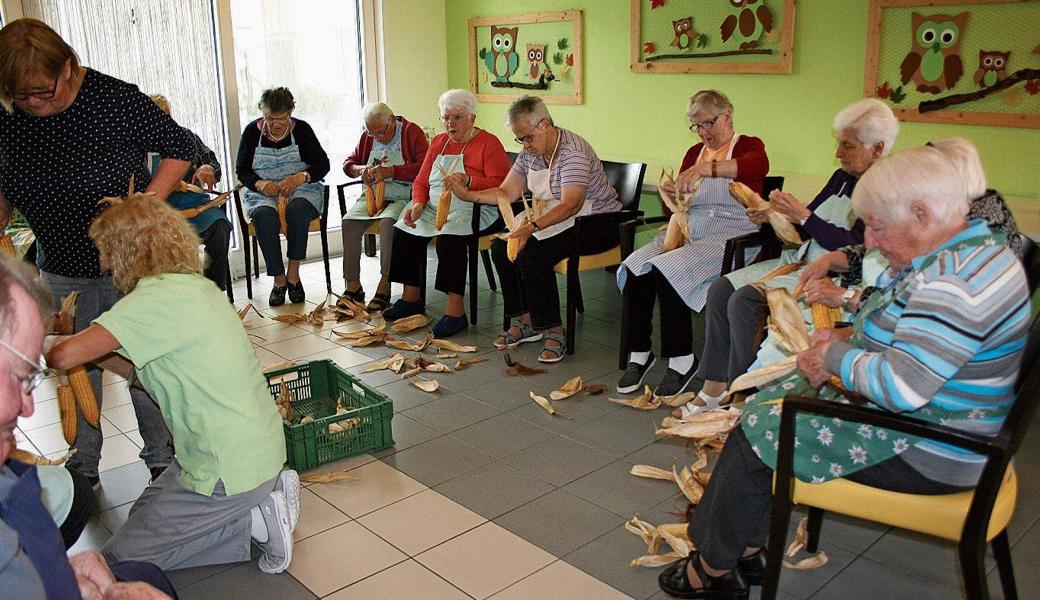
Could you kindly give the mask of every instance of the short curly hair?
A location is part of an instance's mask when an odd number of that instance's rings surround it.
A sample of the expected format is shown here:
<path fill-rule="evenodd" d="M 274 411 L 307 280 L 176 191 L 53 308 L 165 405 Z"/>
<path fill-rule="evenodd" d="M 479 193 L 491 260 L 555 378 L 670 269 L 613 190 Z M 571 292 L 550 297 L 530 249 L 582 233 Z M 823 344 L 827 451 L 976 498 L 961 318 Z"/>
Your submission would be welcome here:
<path fill-rule="evenodd" d="M 294 96 L 288 88 L 283 87 L 264 89 L 258 103 L 258 108 L 262 111 L 268 111 L 272 113 L 280 113 L 287 112 L 295 108 L 295 103 Z"/>
<path fill-rule="evenodd" d="M 102 269 L 110 269 L 116 289 L 125 294 L 131 292 L 142 278 L 168 273 L 199 273 L 201 269 L 198 247 L 202 242 L 186 220 L 177 211 L 151 194 L 130 194 L 125 200 L 117 200 L 99 214 L 90 226 L 88 234 L 99 250 Z"/>

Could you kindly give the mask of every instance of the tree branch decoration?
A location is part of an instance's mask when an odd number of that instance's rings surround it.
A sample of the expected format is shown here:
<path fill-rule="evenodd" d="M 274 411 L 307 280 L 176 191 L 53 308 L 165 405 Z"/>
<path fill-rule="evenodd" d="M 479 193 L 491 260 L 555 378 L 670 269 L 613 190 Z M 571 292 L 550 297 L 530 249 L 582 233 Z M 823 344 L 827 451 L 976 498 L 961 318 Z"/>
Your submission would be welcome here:
<path fill-rule="evenodd" d="M 1021 82 L 1030 82 L 1034 80 L 1040 80 L 1040 69 L 1021 69 L 1006 78 L 991 86 L 969 93 L 955 94 L 936 99 L 921 102 L 918 107 L 918 112 L 923 113 L 945 109 L 951 106 L 979 100 L 1012 87 Z"/>
<path fill-rule="evenodd" d="M 661 54 L 647 57 L 642 60 L 645 62 L 650 62 L 664 59 L 687 58 L 707 58 L 742 55 L 769 55 L 773 54 L 773 49 L 746 49 L 740 50 L 723 51 L 706 53 L 691 53 Z"/>

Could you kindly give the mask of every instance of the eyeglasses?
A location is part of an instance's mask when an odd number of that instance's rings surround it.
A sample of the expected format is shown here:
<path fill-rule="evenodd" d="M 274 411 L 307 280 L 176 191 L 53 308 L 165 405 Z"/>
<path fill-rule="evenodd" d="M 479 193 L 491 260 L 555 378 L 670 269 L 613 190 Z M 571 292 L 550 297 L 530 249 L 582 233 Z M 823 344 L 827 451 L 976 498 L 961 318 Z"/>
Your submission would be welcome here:
<path fill-rule="evenodd" d="M 46 365 L 44 357 L 41 355 L 36 363 L 0 338 L 0 346 L 5 348 L 22 361 L 31 366 L 33 370 L 26 377 L 21 380 L 23 394 L 30 394 L 39 386 L 48 375 L 49 369 Z"/>
<path fill-rule="evenodd" d="M 24 90 L 16 92 L 11 96 L 12 100 L 19 102 L 25 102 L 30 97 L 34 97 L 41 100 L 49 100 L 54 98 L 60 77 L 61 76 L 55 78 L 54 82 L 50 89 L 38 91 L 26 91 Z"/>
<path fill-rule="evenodd" d="M 286 123 L 290 122 L 291 118 L 291 114 L 285 114 L 287 115 L 277 117 L 273 116 L 265 115 L 263 120 L 267 123 Z"/>
<path fill-rule="evenodd" d="M 457 114 L 455 115 L 441 115 L 440 120 L 445 123 L 456 123 L 460 122 L 469 117 L 469 115 L 463 114 Z"/>
<path fill-rule="evenodd" d="M 372 137 L 380 137 L 384 136 L 388 131 L 391 123 L 389 120 L 380 132 L 376 133 L 366 127 L 366 132 Z"/>
<path fill-rule="evenodd" d="M 513 138 L 518 143 L 525 145 L 529 143 L 534 139 L 535 133 L 545 119 L 541 119 L 534 127 L 529 134 Z"/>
<path fill-rule="evenodd" d="M 698 123 L 692 123 L 689 127 L 689 131 L 707 131 L 711 129 L 715 124 L 721 116 L 721 114 L 713 119 L 706 121 Z"/>

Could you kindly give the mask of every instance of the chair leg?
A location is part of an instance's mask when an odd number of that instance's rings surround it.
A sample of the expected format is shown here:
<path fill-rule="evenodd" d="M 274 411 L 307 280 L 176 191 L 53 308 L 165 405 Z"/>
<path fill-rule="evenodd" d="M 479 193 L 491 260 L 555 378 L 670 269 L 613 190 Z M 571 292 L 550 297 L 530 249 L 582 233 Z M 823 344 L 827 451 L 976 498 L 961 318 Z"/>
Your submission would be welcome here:
<path fill-rule="evenodd" d="M 475 326 L 477 322 L 478 289 L 477 280 L 478 273 L 477 244 L 476 235 L 467 245 L 467 257 L 468 267 L 469 295 L 470 323 Z"/>
<path fill-rule="evenodd" d="M 579 276 L 578 278 L 577 260 L 573 257 L 568 261 L 567 276 L 567 305 L 566 354 L 574 354 L 576 351 L 576 333 L 575 335 L 577 305 L 581 302 Z"/>
<path fill-rule="evenodd" d="M 376 257 L 376 240 L 374 234 L 365 234 L 363 237 L 364 254 L 368 257 Z"/>
<path fill-rule="evenodd" d="M 253 255 L 253 263 L 254 273 L 253 277 L 259 280 L 259 248 L 257 238 L 253 237 L 251 239 Z M 248 264 L 247 269 L 248 271 Z"/>
<path fill-rule="evenodd" d="M 774 494 L 768 543 L 766 551 L 766 569 L 763 580 L 760 599 L 765 600 L 775 600 L 778 592 L 778 586 L 782 567 L 783 555 L 786 545 L 786 536 L 790 518 L 791 506 L 790 500 L 781 498 Z"/>
<path fill-rule="evenodd" d="M 992 539 L 991 543 L 999 574 L 1004 598 L 1006 600 L 1017 600 L 1017 588 L 1014 576 L 1012 558 L 1006 529 Z"/>
<path fill-rule="evenodd" d="M 575 281 L 574 285 L 575 299 L 576 300 L 575 305 L 576 311 L 581 314 L 585 313 L 583 301 L 583 296 L 581 290 L 580 277 L 576 276 L 574 279 Z"/>
<path fill-rule="evenodd" d="M 480 253 L 490 289 L 493 291 L 497 291 L 497 286 L 490 254 L 488 250 L 482 250 Z"/>
<path fill-rule="evenodd" d="M 325 225 L 323 222 L 320 234 L 321 238 L 323 257 L 326 278 L 327 290 L 327 294 L 332 294 L 330 263 L 327 230 Z"/>
<path fill-rule="evenodd" d="M 230 302 L 234 304 L 234 296 L 233 287 L 231 279 L 230 260 L 228 260 L 226 265 L 225 274 L 225 280 L 226 290 L 225 290 Z"/>
<path fill-rule="evenodd" d="M 821 509 L 813 507 L 809 507 L 808 511 L 807 528 L 807 534 L 806 551 L 814 554 L 817 550 L 825 511 Z"/>
<path fill-rule="evenodd" d="M 618 368 L 623 371 L 627 367 L 629 351 L 628 344 L 631 326 L 631 313 L 633 309 L 630 294 L 626 294 L 622 292 L 622 302 L 619 341 Z"/>
<path fill-rule="evenodd" d="M 252 290 L 252 278 L 249 274 L 251 253 L 250 250 L 250 242 L 247 238 L 243 243 L 244 261 L 244 268 L 247 290 L 247 298 L 251 300 L 253 299 Z"/>
<path fill-rule="evenodd" d="M 958 550 L 965 594 L 967 598 L 974 600 L 988 600 L 989 596 L 984 565 L 985 544 L 974 543 L 970 535 L 961 540 Z"/>

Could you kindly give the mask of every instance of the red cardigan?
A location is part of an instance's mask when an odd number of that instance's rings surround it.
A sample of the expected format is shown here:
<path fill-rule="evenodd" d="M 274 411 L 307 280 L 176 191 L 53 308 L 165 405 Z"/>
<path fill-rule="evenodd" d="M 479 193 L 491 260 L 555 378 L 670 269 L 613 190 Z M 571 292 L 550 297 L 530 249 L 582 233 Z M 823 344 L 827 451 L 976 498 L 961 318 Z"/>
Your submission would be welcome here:
<path fill-rule="evenodd" d="M 733 148 L 732 159 L 737 160 L 737 175 L 735 180 L 745 184 L 758 194 L 762 194 L 764 178 L 767 174 L 769 169 L 769 163 L 764 144 L 760 138 L 749 136 L 741 136 Z M 684 156 L 679 172 L 685 171 L 696 163 L 704 145 L 702 141 L 690 148 Z M 665 216 L 672 214 L 662 202 L 662 209 Z"/>
<path fill-rule="evenodd" d="M 396 116 L 397 127 L 401 128 L 401 145 L 404 164 L 392 166 L 392 179 L 399 181 L 413 181 L 417 175 L 428 148 L 429 144 L 422 128 L 400 116 Z M 362 132 L 359 142 L 353 152 L 343 163 L 343 172 L 350 176 L 348 168 L 352 166 L 367 166 L 374 139 L 366 131 Z"/>

